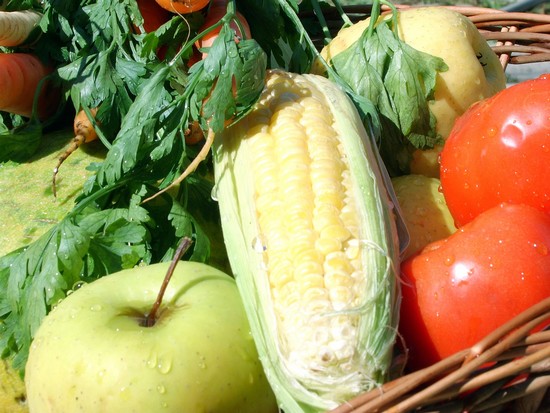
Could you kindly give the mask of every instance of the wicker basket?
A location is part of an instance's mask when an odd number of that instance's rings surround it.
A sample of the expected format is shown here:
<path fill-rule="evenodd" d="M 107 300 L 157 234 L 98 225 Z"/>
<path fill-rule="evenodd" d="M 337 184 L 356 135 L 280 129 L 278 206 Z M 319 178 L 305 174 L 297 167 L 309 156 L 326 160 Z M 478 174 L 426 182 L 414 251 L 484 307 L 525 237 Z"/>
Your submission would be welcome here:
<path fill-rule="evenodd" d="M 424 369 L 397 378 L 372 391 L 362 394 L 333 410 L 329 413 L 412 412 L 422 412 L 546 412 L 550 411 L 550 330 L 531 333 L 534 327 L 550 320 L 550 297 L 527 310 L 493 332 L 475 345 Z"/>
<path fill-rule="evenodd" d="M 474 346 L 420 371 L 402 375 L 374 390 L 360 395 L 335 409 L 329 413 L 416 412 L 485 412 L 489 413 L 504 412 L 541 413 L 550 411 L 550 330 L 532 333 L 533 327 L 544 321 L 550 322 L 550 297 L 501 327 Z M 445 6 L 460 12 L 471 19 L 499 57 L 505 70 L 508 64 L 525 64 L 550 61 L 550 16 L 541 14 L 509 12 L 477 7 Z M 352 22 L 362 20 L 370 15 L 370 4 L 343 7 Z M 323 12 L 328 28 L 334 36 L 342 26 L 342 21 L 336 9 L 329 9 Z M 313 35 L 312 39 L 319 49 L 323 46 L 321 37 Z M 396 364 L 403 364 L 403 354 L 396 357 Z M 396 5 L 401 9 L 415 6 Z M 311 13 L 305 13 L 303 17 L 313 17 Z"/>

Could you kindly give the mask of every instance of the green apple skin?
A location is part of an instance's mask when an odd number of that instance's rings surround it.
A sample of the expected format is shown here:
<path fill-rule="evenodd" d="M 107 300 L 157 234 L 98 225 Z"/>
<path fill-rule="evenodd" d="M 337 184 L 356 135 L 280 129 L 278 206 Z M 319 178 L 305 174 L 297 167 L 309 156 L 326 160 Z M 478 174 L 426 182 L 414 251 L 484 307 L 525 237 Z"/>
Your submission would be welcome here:
<path fill-rule="evenodd" d="M 124 271 L 104 277 L 82 287 L 69 295 L 45 317 L 34 338 L 26 367 L 25 382 L 30 413 L 128 413 L 132 412 L 247 413 L 278 412 L 277 404 L 263 371 L 234 279 L 222 272 L 204 264 L 180 261 L 166 291 L 157 322 L 153 327 L 141 327 L 140 321 L 153 305 L 169 264 L 155 264 Z"/>

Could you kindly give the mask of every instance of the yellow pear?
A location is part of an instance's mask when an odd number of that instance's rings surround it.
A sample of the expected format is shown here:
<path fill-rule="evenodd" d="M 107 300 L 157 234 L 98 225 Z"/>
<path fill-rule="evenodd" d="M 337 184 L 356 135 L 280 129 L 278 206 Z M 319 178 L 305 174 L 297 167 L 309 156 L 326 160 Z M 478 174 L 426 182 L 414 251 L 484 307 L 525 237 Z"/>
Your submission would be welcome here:
<path fill-rule="evenodd" d="M 437 120 L 436 131 L 445 139 L 449 134 L 457 117 L 464 113 L 469 106 L 475 102 L 493 95 L 506 87 L 506 77 L 498 57 L 470 19 L 458 12 L 444 7 L 426 6 L 407 8 L 399 11 L 397 16 L 399 37 L 408 45 L 418 50 L 443 59 L 448 67 L 447 71 L 438 73 L 435 87 L 434 100 L 430 102 L 430 108 Z M 321 52 L 321 56 L 328 62 L 339 53 L 353 44 L 369 26 L 370 19 L 365 19 L 349 27 L 342 29 L 337 35 Z M 441 148 L 415 152 L 411 166 L 411 173 L 419 173 L 439 177 L 438 154 Z M 316 61 L 312 71 L 316 73 L 325 72 L 321 63 Z"/>

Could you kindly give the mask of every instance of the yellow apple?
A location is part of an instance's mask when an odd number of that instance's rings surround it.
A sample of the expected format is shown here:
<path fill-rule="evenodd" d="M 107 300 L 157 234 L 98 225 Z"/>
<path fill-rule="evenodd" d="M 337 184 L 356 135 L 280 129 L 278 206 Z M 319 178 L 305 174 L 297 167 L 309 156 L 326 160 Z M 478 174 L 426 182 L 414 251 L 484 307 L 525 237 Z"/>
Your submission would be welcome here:
<path fill-rule="evenodd" d="M 410 242 L 402 257 L 405 259 L 416 253 L 430 243 L 448 237 L 457 230 L 442 193 L 439 189 L 440 185 L 439 179 L 422 175 L 405 175 L 392 179 L 392 184 L 406 225 L 409 232 Z"/>
<path fill-rule="evenodd" d="M 167 262 L 122 271 L 99 279 L 73 292 L 45 317 L 39 328 L 30 349 L 25 378 L 30 413 L 119 413 L 124 412 L 273 413 L 278 411 L 276 400 L 264 374 L 250 330 L 235 280 L 221 271 L 205 264 L 180 261 L 169 283 L 155 325 L 147 327 L 141 323 L 153 304 L 168 267 Z"/>
<path fill-rule="evenodd" d="M 506 77 L 498 57 L 470 19 L 458 12 L 445 7 L 427 6 L 406 8 L 398 12 L 398 35 L 405 43 L 418 50 L 443 59 L 449 70 L 437 74 L 434 97 L 430 104 L 430 108 L 436 119 L 436 131 L 445 139 L 451 130 L 457 117 L 464 113 L 469 106 L 475 102 L 493 95 L 506 87 Z M 354 43 L 369 26 L 370 19 L 365 19 L 349 27 L 342 29 L 334 39 L 322 50 L 321 55 L 327 62 Z M 423 153 L 415 154 L 411 167 L 411 173 L 419 173 L 439 177 L 438 155 L 441 146 Z M 320 63 L 316 62 L 312 70 L 317 73 L 325 71 Z"/>

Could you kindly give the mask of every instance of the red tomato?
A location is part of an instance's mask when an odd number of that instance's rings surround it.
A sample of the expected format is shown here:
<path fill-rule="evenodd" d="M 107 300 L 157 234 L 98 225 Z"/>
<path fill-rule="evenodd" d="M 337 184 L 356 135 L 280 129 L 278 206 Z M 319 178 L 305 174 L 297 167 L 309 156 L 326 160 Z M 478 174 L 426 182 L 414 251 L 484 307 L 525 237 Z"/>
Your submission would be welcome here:
<path fill-rule="evenodd" d="M 402 297 L 400 330 L 410 354 L 410 368 L 416 369 L 428 366 L 458 351 L 469 348 L 495 329 L 529 307 L 550 296 L 550 215 L 526 205 L 502 204 L 484 212 L 471 222 L 446 239 L 429 244 L 418 254 L 402 263 Z"/>
<path fill-rule="evenodd" d="M 162 25 L 172 18 L 172 14 L 158 5 L 157 3 L 151 0 L 137 0 L 137 4 L 140 11 L 144 20 L 143 24 L 144 28 L 147 33 L 152 32 L 156 30 Z M 136 30 L 139 34 L 139 30 L 137 27 Z"/>
<path fill-rule="evenodd" d="M 217 23 L 226 13 L 227 7 L 224 1 L 220 2 L 215 2 L 211 5 L 207 15 L 205 21 L 199 31 L 199 33 Z M 230 27 L 234 30 L 236 35 L 235 40 L 238 44 L 240 38 L 251 38 L 251 33 L 250 28 L 248 23 L 244 16 L 240 13 L 236 11 L 236 17 L 241 24 L 244 32 L 244 37 L 239 26 L 234 20 L 230 22 Z M 221 26 L 202 37 L 196 44 L 197 49 L 211 47 L 221 30 Z M 207 53 L 202 51 L 202 60 L 206 57 Z"/>
<path fill-rule="evenodd" d="M 137 4 L 144 20 L 143 24 L 146 34 L 155 31 L 172 18 L 173 14 L 163 8 L 153 0 L 137 0 Z M 166 56 L 167 45 L 162 45 L 157 49 L 156 53 L 159 60 L 164 60 Z M 136 34 L 140 32 L 139 28 L 135 27 Z"/>
<path fill-rule="evenodd" d="M 523 82 L 510 87 L 487 99 L 475 104 L 459 118 L 446 141 L 440 156 L 440 177 L 442 190 L 449 209 L 458 226 L 464 225 L 482 212 L 502 202 L 529 204 L 550 214 L 550 73 L 535 79 Z"/>

